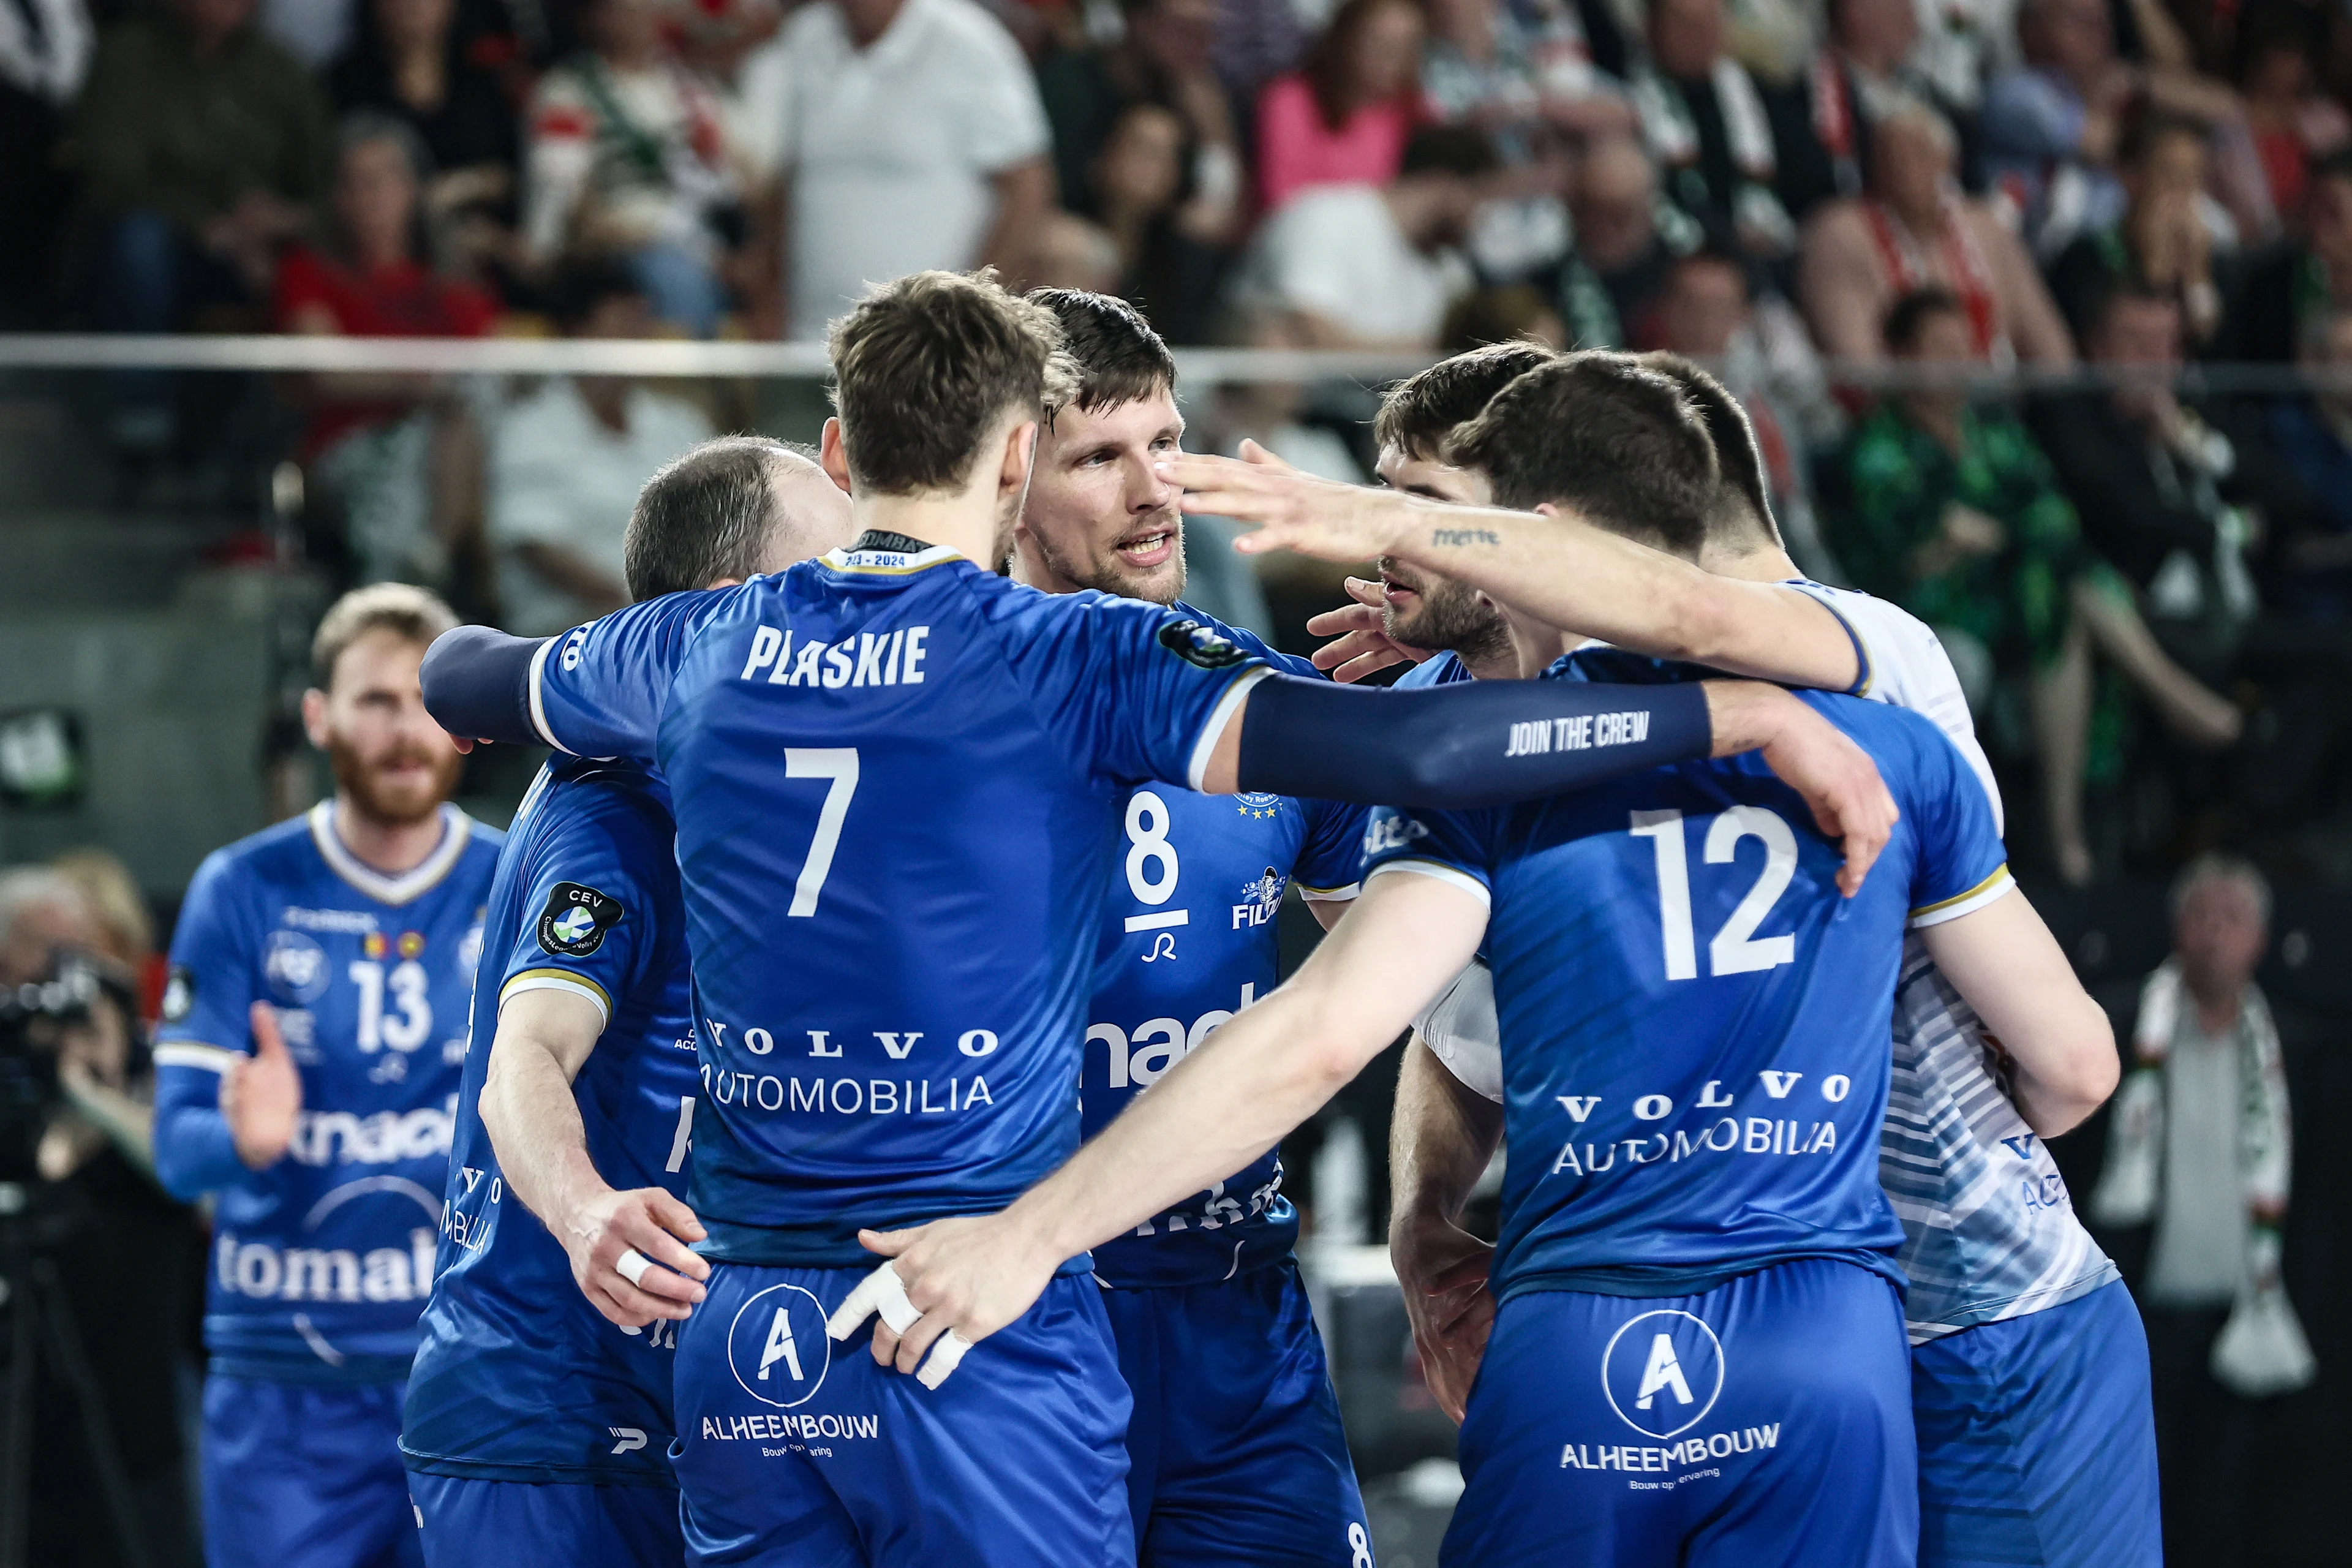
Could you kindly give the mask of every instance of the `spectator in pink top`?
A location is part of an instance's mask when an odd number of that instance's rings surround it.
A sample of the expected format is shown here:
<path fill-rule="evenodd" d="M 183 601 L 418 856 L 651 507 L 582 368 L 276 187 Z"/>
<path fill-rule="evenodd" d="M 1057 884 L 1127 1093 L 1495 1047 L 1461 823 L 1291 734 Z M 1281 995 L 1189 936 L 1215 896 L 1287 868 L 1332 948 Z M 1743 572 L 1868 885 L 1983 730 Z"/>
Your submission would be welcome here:
<path fill-rule="evenodd" d="M 1331 184 L 1384 184 L 1396 176 L 1406 138 L 1423 116 L 1418 86 L 1423 21 L 1417 0 L 1345 0 L 1303 68 L 1271 80 L 1260 96 L 1258 113 L 1258 175 L 1262 207 L 1271 213 L 1305 187 Z"/>

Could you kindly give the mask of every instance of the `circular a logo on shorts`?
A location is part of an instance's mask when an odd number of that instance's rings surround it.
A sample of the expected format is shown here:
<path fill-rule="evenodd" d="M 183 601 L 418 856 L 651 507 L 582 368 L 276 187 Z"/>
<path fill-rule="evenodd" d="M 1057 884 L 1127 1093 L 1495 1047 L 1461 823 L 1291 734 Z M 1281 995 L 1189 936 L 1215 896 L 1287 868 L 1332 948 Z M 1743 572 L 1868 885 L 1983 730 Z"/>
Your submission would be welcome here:
<path fill-rule="evenodd" d="M 1633 1429 L 1658 1439 L 1671 1438 L 1703 1419 L 1719 1397 L 1724 1379 L 1724 1351 L 1714 1331 L 1699 1318 L 1682 1310 L 1662 1310 L 1639 1314 L 1620 1327 L 1605 1346 L 1601 1363 L 1604 1394 L 1613 1410 Z"/>
<path fill-rule="evenodd" d="M 829 1369 L 831 1342 L 826 1331 L 826 1314 L 814 1294 L 800 1287 L 783 1283 L 753 1294 L 740 1309 L 729 1331 L 728 1351 L 730 1369 L 743 1391 L 762 1403 L 789 1410 L 816 1394 Z"/>
<path fill-rule="evenodd" d="M 282 931 L 273 932 L 266 942 L 263 965 L 265 974 L 282 1003 L 305 1004 L 317 1000 L 326 990 L 331 979 L 326 954 L 318 942 L 299 931 Z"/>

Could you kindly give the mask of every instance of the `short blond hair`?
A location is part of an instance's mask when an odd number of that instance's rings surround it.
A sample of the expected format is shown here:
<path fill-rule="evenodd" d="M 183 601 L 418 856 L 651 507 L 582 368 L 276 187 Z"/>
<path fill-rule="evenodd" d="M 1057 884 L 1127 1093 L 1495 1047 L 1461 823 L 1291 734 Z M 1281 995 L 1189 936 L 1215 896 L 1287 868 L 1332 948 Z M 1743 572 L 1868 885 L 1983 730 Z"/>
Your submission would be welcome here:
<path fill-rule="evenodd" d="M 320 689 L 330 689 L 338 659 L 356 641 L 370 631 L 386 630 L 425 647 L 460 622 L 443 599 L 425 589 L 406 584 L 383 583 L 356 589 L 340 597 L 325 613 L 314 636 L 311 651 L 313 680 Z"/>

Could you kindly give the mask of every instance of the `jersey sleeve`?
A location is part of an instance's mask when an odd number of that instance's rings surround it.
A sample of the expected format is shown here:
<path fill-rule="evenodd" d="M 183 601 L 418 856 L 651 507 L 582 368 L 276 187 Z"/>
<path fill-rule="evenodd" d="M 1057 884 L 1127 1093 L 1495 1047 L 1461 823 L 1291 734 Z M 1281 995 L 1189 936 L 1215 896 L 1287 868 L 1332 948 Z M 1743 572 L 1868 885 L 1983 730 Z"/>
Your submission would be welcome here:
<path fill-rule="evenodd" d="M 1370 807 L 1322 800 L 1301 800 L 1307 817 L 1307 835 L 1294 873 L 1294 883 L 1307 900 L 1338 901 L 1352 899 L 1360 891 L 1365 832 L 1370 817 Z"/>
<path fill-rule="evenodd" d="M 1484 1099 L 1499 1103 L 1505 1099 L 1498 1023 L 1491 970 L 1485 963 L 1474 960 L 1414 1021 L 1414 1027 L 1437 1060 L 1459 1081 Z"/>
<path fill-rule="evenodd" d="M 170 953 L 171 973 L 153 1058 L 156 1072 L 154 1137 L 156 1172 L 168 1191 L 185 1201 L 234 1183 L 245 1171 L 218 1104 L 222 1075 L 250 1050 L 249 1007 L 257 997 L 260 970 L 256 952 L 257 934 L 233 862 L 215 853 L 198 871 L 183 903 Z"/>
<path fill-rule="evenodd" d="M 1384 805 L 1371 809 L 1363 839 L 1363 880 L 1368 883 L 1376 875 L 1407 872 L 1431 876 L 1463 889 L 1485 904 L 1491 903 L 1492 842 L 1502 815 L 1497 807 L 1458 811 L 1408 811 Z"/>
<path fill-rule="evenodd" d="M 1897 800 L 1916 837 L 1909 923 L 1916 929 L 1939 924 L 1981 909 L 2014 889 L 2004 848 L 1986 793 L 1949 739 L 1926 722 L 1916 724 L 1906 771 L 1910 775 Z"/>
<path fill-rule="evenodd" d="M 546 641 L 533 659 L 528 687 L 531 725 L 545 742 L 572 754 L 653 760 L 659 722 L 672 682 L 700 628 L 737 588 L 673 594 L 636 604 Z"/>
<path fill-rule="evenodd" d="M 1200 620 L 1137 601 L 1091 595 L 1055 605 L 1037 625 L 1042 633 L 1009 650 L 1051 731 L 1076 737 L 1076 755 L 1093 774 L 1121 786 L 1153 779 L 1201 789 L 1211 753 L 1250 688 L 1272 672 L 1263 659 Z"/>
<path fill-rule="evenodd" d="M 604 1024 L 646 977 L 661 938 L 655 897 L 672 847 L 628 802 L 607 792 L 574 785 L 541 804 L 541 842 L 532 847 L 526 875 L 522 925 L 511 934 L 499 977 L 499 1005 L 531 990 L 556 990 L 581 996 L 596 1005 Z"/>

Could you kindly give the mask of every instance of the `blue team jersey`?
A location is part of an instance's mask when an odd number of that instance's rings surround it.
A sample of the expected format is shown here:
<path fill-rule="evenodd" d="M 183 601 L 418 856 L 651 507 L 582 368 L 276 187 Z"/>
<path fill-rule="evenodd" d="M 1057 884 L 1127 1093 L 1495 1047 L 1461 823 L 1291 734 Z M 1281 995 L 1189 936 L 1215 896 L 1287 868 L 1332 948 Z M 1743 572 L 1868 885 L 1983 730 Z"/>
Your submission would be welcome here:
<path fill-rule="evenodd" d="M 1408 668 L 1392 683 L 1395 688 L 1407 689 L 1455 683 L 1474 679 L 1456 654 L 1450 650 L 1442 650 L 1432 658 Z"/>
<path fill-rule="evenodd" d="M 682 1196 L 697 1081 L 688 955 L 667 790 L 639 763 L 556 758 L 522 802 L 490 888 L 484 956 L 457 1111 L 436 1281 L 409 1388 L 402 1445 L 415 1470 L 509 1480 L 672 1483 L 667 1462 L 675 1324 L 625 1331 L 604 1319 L 575 1287 L 566 1253 L 541 1221 L 508 1194 L 480 1113 L 480 1097 L 501 1005 L 526 990 L 560 989 L 594 1003 L 605 1029 L 572 1084 L 592 1163 L 615 1190 L 658 1186 Z"/>
<path fill-rule="evenodd" d="M 193 879 L 175 931 L 157 1060 L 156 1162 L 165 1182 L 183 1195 L 218 1190 L 205 1332 L 215 1369 L 231 1375 L 322 1382 L 391 1382 L 405 1376 L 430 1285 L 465 1040 L 467 1001 L 481 945 L 485 895 L 503 836 L 444 805 L 442 842 L 423 864 L 396 877 L 362 864 L 335 834 L 331 802 L 307 814 L 213 853 Z M 265 1171 L 238 1163 L 217 1106 L 222 1070 L 251 1047 L 249 1007 L 257 1000 L 271 1004 L 301 1079 L 302 1110 L 287 1154 Z"/>
<path fill-rule="evenodd" d="M 1081 1091 L 1084 1133 L 1090 1138 L 1215 1027 L 1272 990 L 1278 978 L 1278 910 L 1292 883 L 1310 900 L 1354 896 L 1366 811 L 1359 806 L 1263 794 L 1214 796 L 1155 784 L 1130 793 L 1121 813 L 1124 838 L 1103 917 Z M 1271 1151 L 1246 1169 L 1094 1251 L 1094 1272 L 1116 1287 L 1176 1286 L 1217 1280 L 1287 1257 L 1298 1231 L 1297 1212 L 1283 1193 L 1279 1153 Z M 1194 618 L 1285 672 L 1316 679 L 1311 662 L 1273 651 L 1250 633 L 1224 627 L 1181 604 L 1177 613 Z"/>
<path fill-rule="evenodd" d="M 530 700 L 545 738 L 568 752 L 655 760 L 671 787 L 695 983 L 700 1075 L 690 1201 L 711 1235 L 702 1249 L 723 1261 L 844 1268 L 871 1261 L 855 1232 L 1002 1208 L 1065 1160 L 1078 1142 L 1077 1083 L 1104 895 L 1117 870 L 1127 793 L 1147 778 L 1197 784 L 1225 722 L 1265 666 L 1218 635 L 1161 607 L 1087 592 L 1053 597 L 985 572 L 954 550 L 869 532 L 856 547 L 734 588 L 670 596 L 628 608 L 549 643 L 534 663 Z"/>
<path fill-rule="evenodd" d="M 1892 1256 L 1903 1234 L 1878 1183 L 1878 1133 L 1888 1089 L 1890 1012 L 1906 927 L 1958 918 L 2011 888 L 1985 794 L 1948 739 L 1920 716 L 1853 698 L 1799 694 L 1873 755 L 1902 814 L 1890 842 L 1853 900 L 1836 890 L 1842 852 L 1755 753 L 1679 764 L 1542 802 L 1471 813 L 1376 813 L 1367 836 L 1368 865 L 1429 871 L 1491 900 L 1486 935 L 1501 1032 L 1508 1164 L 1496 1277 L 1498 1296 L 1543 1288 L 1633 1295 L 1686 1294 L 1776 1263 L 1825 1257 L 1872 1267 L 1900 1284 Z"/>

